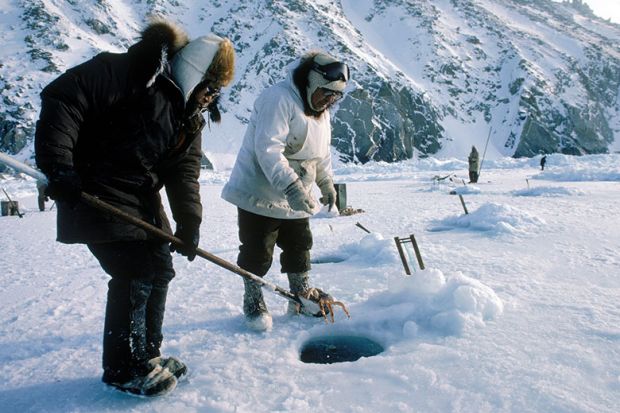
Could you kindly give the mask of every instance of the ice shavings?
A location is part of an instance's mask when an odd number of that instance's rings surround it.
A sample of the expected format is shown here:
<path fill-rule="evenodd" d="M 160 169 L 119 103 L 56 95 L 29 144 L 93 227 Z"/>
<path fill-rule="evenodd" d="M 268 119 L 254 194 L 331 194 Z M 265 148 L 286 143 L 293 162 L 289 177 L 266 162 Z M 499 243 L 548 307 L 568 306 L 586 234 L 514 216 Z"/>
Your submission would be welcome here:
<path fill-rule="evenodd" d="M 388 343 L 416 337 L 421 333 L 428 334 L 437 334 L 442 336 L 459 335 L 468 329 L 483 327 L 487 322 L 495 319 L 502 314 L 504 305 L 494 290 L 477 280 L 466 276 L 459 272 L 446 277 L 440 269 L 430 268 L 415 273 L 413 276 L 405 277 L 400 276 L 392 278 L 388 289 L 371 297 L 367 301 L 352 308 L 352 312 L 355 316 L 348 327 L 356 331 L 383 337 Z"/>

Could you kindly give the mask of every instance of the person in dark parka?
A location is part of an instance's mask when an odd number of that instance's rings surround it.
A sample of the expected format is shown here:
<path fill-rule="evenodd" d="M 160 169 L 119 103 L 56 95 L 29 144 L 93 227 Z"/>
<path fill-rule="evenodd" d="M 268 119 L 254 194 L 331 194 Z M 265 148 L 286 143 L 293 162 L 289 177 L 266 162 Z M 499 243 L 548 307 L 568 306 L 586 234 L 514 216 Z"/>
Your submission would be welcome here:
<path fill-rule="evenodd" d="M 142 395 L 161 395 L 175 388 L 178 377 L 186 373 L 186 366 L 175 357 L 161 357 L 162 327 L 168 284 L 175 274 L 168 244 L 150 235 L 142 229 L 79 202 L 83 191 L 172 234 L 158 191 L 165 188 L 176 227 L 175 235 L 187 246 L 177 250 L 191 261 L 195 256 L 202 214 L 198 180 L 201 160 L 201 134 L 205 121 L 201 112 L 208 111 L 211 120 L 219 122 L 220 118 L 217 102 L 221 88 L 232 81 L 234 69 L 234 50 L 230 40 L 211 34 L 191 41 L 181 29 L 165 20 L 153 20 L 141 34 L 141 39 L 124 53 L 103 53 L 67 71 L 48 85 L 41 93 L 42 107 L 35 134 L 36 162 L 49 180 L 46 194 L 58 203 L 57 240 L 64 243 L 85 243 L 109 276 L 103 347 L 103 381 L 121 390 Z"/>
<path fill-rule="evenodd" d="M 470 179 L 469 183 L 477 183 L 479 175 L 480 162 L 479 158 L 479 154 L 475 146 L 472 146 L 471 152 L 468 157 L 468 161 L 469 179 Z"/>

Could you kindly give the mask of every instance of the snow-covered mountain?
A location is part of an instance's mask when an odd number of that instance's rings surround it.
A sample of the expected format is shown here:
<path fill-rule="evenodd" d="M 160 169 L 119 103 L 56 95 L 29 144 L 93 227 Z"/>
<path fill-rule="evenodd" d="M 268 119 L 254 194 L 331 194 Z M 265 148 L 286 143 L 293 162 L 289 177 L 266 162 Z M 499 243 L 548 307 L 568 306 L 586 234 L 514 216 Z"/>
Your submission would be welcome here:
<path fill-rule="evenodd" d="M 620 150 L 620 26 L 596 17 L 580 0 L 557 3 L 546 0 L 299 0 L 213 1 L 115 0 L 0 0 L 0 95 L 0 150 L 16 153 L 23 159 L 31 157 L 34 126 L 38 115 L 40 90 L 59 73 L 103 50 L 122 51 L 135 41 L 149 14 L 159 14 L 179 23 L 193 37 L 212 31 L 231 38 L 238 53 L 236 83 L 223 95 L 224 122 L 208 133 L 206 148 L 210 153 L 236 154 L 256 96 L 263 88 L 281 79 L 289 63 L 309 49 L 323 49 L 349 62 L 353 77 L 345 97 L 333 111 L 333 146 L 343 161 L 395 161 L 428 155 L 465 157 L 473 143 L 482 151 L 488 139 L 487 158 L 502 156 L 531 156 L 539 153 L 561 152 L 570 154 L 601 153 Z"/>

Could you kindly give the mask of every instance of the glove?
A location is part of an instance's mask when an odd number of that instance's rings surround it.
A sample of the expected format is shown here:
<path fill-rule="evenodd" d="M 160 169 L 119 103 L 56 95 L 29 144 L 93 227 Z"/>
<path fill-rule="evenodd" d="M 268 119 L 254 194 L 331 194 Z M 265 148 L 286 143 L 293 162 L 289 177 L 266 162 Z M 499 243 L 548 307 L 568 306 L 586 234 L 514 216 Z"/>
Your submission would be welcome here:
<path fill-rule="evenodd" d="M 337 194 L 331 178 L 329 177 L 322 180 L 320 184 L 318 184 L 321 192 L 322 196 L 319 201 L 324 205 L 328 206 L 328 212 L 335 206 Z"/>
<path fill-rule="evenodd" d="M 170 244 L 170 252 L 177 252 L 186 257 L 189 261 L 193 261 L 196 255 L 196 248 L 198 247 L 200 235 L 199 230 L 201 224 L 197 221 L 186 221 L 188 222 L 178 223 L 174 236 L 180 239 L 184 243 L 183 247 L 178 245 Z"/>
<path fill-rule="evenodd" d="M 293 210 L 305 212 L 309 214 L 313 214 L 313 210 L 315 206 L 314 200 L 309 196 L 299 178 L 291 184 L 285 189 L 284 193 L 287 200 L 290 206 Z"/>
<path fill-rule="evenodd" d="M 45 195 L 59 202 L 65 202 L 73 207 L 79 201 L 82 190 L 81 178 L 72 167 L 64 166 L 58 166 L 53 168 L 51 173 L 47 176 L 48 180 L 47 188 L 45 190 Z"/>

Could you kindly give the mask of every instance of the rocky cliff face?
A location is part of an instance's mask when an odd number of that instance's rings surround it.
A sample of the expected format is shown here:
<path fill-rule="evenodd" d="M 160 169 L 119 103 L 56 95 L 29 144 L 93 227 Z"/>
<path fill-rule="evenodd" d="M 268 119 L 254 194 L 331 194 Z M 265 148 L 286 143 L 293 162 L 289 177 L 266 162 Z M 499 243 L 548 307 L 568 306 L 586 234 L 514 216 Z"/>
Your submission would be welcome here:
<path fill-rule="evenodd" d="M 156 13 L 178 22 L 194 37 L 211 30 L 232 39 L 238 52 L 237 82 L 224 97 L 224 115 L 231 120 L 228 141 L 231 152 L 239 145 L 256 96 L 265 87 L 281 79 L 291 61 L 308 50 L 319 47 L 349 62 L 353 79 L 344 98 L 333 111 L 333 145 L 345 162 L 397 161 L 418 156 L 451 154 L 450 148 L 471 147 L 471 137 L 462 132 L 466 126 L 489 132 L 490 145 L 499 155 L 524 156 L 555 152 L 579 154 L 607 152 L 620 135 L 620 26 L 598 19 L 578 0 L 554 4 L 547 0 L 458 0 L 426 1 L 382 0 L 349 0 L 229 1 L 93 0 L 54 2 L 13 0 L 1 19 L 7 28 L 0 36 L 5 48 L 0 51 L 0 149 L 27 159 L 31 155 L 34 126 L 39 110 L 38 91 L 62 71 L 103 50 L 122 51 L 135 40 L 146 15 Z"/>

